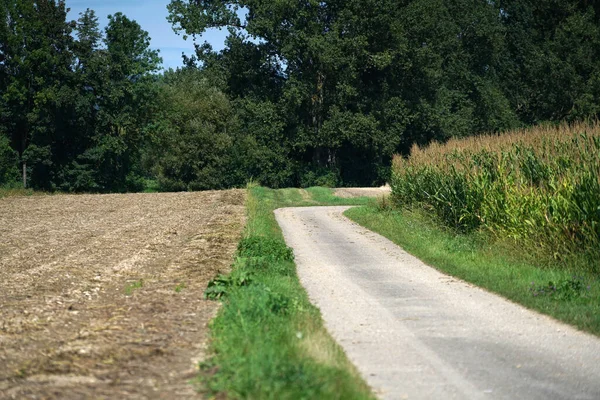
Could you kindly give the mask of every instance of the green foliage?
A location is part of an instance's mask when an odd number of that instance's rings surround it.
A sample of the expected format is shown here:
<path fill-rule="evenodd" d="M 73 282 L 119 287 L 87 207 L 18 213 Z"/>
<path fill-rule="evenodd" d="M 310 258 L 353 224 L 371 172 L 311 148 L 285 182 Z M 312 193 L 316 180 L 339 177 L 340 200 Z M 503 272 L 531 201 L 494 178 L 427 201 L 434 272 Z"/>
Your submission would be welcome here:
<path fill-rule="evenodd" d="M 143 288 L 144 284 L 143 280 L 141 279 L 139 280 L 129 284 L 125 287 L 125 293 L 127 296 L 131 296 L 135 290 Z"/>
<path fill-rule="evenodd" d="M 531 284 L 530 291 L 534 297 L 541 296 L 547 296 L 560 301 L 569 301 L 583 296 L 590 291 L 591 286 L 586 287 L 582 277 L 573 276 L 569 278 L 565 278 L 555 283 L 551 281 L 546 285 L 536 285 L 534 281 Z"/>
<path fill-rule="evenodd" d="M 232 288 L 250 285 L 252 281 L 252 275 L 249 271 L 241 270 L 236 270 L 229 275 L 220 275 L 216 278 L 210 281 L 205 292 L 205 298 L 213 300 L 217 300 L 226 296 L 230 292 Z"/>
<path fill-rule="evenodd" d="M 252 179 L 268 187 L 283 187 L 294 184 L 293 179 L 296 168 L 295 162 L 292 158 L 290 144 L 285 134 L 285 121 L 278 106 L 270 100 L 238 99 L 232 103 L 236 111 L 237 125 L 230 159 L 231 163 L 228 169 L 231 174 L 231 180 L 233 184 L 242 185 Z"/>
<path fill-rule="evenodd" d="M 179 293 L 183 291 L 186 287 L 185 283 L 180 283 L 176 285 L 175 289 L 174 289 L 176 293 Z"/>
<path fill-rule="evenodd" d="M 18 158 L 18 154 L 10 147 L 9 140 L 0 132 L 0 186 L 13 185 L 19 180 Z"/>
<path fill-rule="evenodd" d="M 233 131 L 232 111 L 230 103 L 224 94 L 210 84 L 198 71 L 192 70 L 166 73 L 161 86 L 158 102 L 158 114 L 148 129 L 152 141 L 144 156 L 146 167 L 154 172 L 161 190 L 170 191 L 218 189 L 230 186 L 230 176 L 226 173 L 230 160 L 230 156 L 233 139 L 229 132 Z"/>
<path fill-rule="evenodd" d="M 305 188 L 312 187 L 323 187 L 334 188 L 339 186 L 341 180 L 338 172 L 327 168 L 319 167 L 314 168 L 307 168 L 302 174 L 300 178 L 299 186 Z"/>
<path fill-rule="evenodd" d="M 120 14 L 111 15 L 103 36 L 99 29 L 98 19 L 92 10 L 88 10 L 76 21 L 66 21 L 67 9 L 64 1 L 33 0 L 6 0 L 0 6 L 0 112 L 0 122 L 13 150 L 18 154 L 20 171 L 29 186 L 36 189 L 71 191 L 141 191 L 143 174 L 140 169 L 139 150 L 145 143 L 143 129 L 152 116 L 152 105 L 156 96 L 153 73 L 160 63 L 157 52 L 149 49 L 149 36 L 137 23 Z"/>
<path fill-rule="evenodd" d="M 294 257 L 293 250 L 286 245 L 284 241 L 278 238 L 268 238 L 257 236 L 252 236 L 242 239 L 238 245 L 238 255 L 241 257 L 266 258 L 271 261 L 293 261 Z"/>
<path fill-rule="evenodd" d="M 185 57 L 185 68 L 159 75 L 160 57 L 150 46 L 150 37 L 138 23 L 119 13 L 108 17 L 108 27 L 101 33 L 96 14 L 89 9 L 75 21 L 68 21 L 65 0 L 4 0 L 0 7 L 0 125 L 18 159 L 18 168 L 28 185 L 36 189 L 81 192 L 142 191 L 147 180 L 158 181 L 159 190 L 197 190 L 241 187 L 252 180 L 271 187 L 370 186 L 389 182 L 393 154 L 407 155 L 413 146 L 537 124 L 541 121 L 579 121 L 600 116 L 600 9 L 595 1 L 527 2 L 512 0 L 477 2 L 465 0 L 449 1 L 335 0 L 324 2 L 212 0 L 171 0 L 168 16 L 176 31 L 196 37 L 213 28 L 226 28 L 229 33 L 224 50 L 214 51 L 209 44 L 198 45 L 196 55 Z M 451 187 L 460 188 L 460 182 L 451 181 Z M 545 179 L 541 176 L 531 176 L 532 181 Z"/>
<path fill-rule="evenodd" d="M 201 61 L 202 67 L 239 106 L 239 128 L 249 151 L 235 154 L 247 154 L 249 161 L 236 169 L 240 177 L 246 174 L 269 186 L 354 185 L 380 184 L 390 179 L 388 167 L 393 153 L 407 154 L 414 143 L 419 145 L 487 132 L 498 132 L 542 121 L 580 120 L 599 116 L 600 92 L 600 64 L 594 62 L 600 55 L 599 7 L 587 2 L 521 2 L 513 0 L 490 2 L 417 0 L 408 2 L 381 1 L 277 2 L 262 0 L 250 2 L 173 0 L 169 6 L 170 20 L 177 30 L 196 37 L 211 28 L 227 28 L 230 32 L 226 48 L 218 53 L 203 45 L 189 64 Z M 249 12 L 241 20 L 236 11 L 243 7 Z M 264 157 L 264 166 L 254 160 Z"/>
<path fill-rule="evenodd" d="M 445 225 L 467 232 L 479 229 L 487 230 L 496 236 L 518 240 L 532 249 L 542 249 L 547 256 L 561 258 L 570 253 L 588 253 L 591 261 L 597 256 L 600 245 L 600 171 L 598 161 L 600 157 L 600 130 L 597 124 L 555 127 L 540 127 L 531 131 L 517 132 L 497 137 L 483 137 L 449 142 L 445 145 L 434 144 L 425 150 L 415 147 L 410 158 L 397 158 L 394 164 L 392 178 L 392 197 L 397 206 L 422 206 L 435 212 Z M 590 267 L 597 271 L 597 263 L 590 261 Z"/>
<path fill-rule="evenodd" d="M 0 43 L 0 123 L 10 139 L 11 146 L 18 153 L 20 163 L 26 166 L 25 171 L 33 175 L 28 179 L 35 188 L 51 188 L 50 180 L 55 162 L 51 157 L 59 149 L 53 149 L 53 144 L 61 141 L 62 127 L 55 122 L 62 121 L 72 110 L 71 66 L 73 62 L 72 43 L 72 26 L 66 22 L 66 7 L 64 1 L 49 1 L 13 0 L 1 2 Z"/>

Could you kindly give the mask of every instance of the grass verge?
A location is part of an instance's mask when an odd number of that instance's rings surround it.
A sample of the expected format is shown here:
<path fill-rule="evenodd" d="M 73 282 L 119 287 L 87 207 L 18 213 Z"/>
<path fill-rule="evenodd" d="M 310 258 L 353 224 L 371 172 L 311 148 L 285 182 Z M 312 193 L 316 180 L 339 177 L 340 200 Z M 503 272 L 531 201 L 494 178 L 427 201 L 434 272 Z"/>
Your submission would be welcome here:
<path fill-rule="evenodd" d="M 580 264 L 575 258 L 568 266 L 537 263 L 514 244 L 496 242 L 480 234 L 460 234 L 441 227 L 431 216 L 420 210 L 382 210 L 375 207 L 361 207 L 348 210 L 345 214 L 355 222 L 388 238 L 419 259 L 443 272 L 457 277 L 493 292 L 513 301 L 594 334 L 600 335 L 600 278 L 590 273 L 583 260 Z"/>
<path fill-rule="evenodd" d="M 32 196 L 41 193 L 35 191 L 31 189 L 26 189 L 15 186 L 3 186 L 5 187 L 0 187 L 0 198 L 16 196 Z"/>
<path fill-rule="evenodd" d="M 248 220 L 244 236 L 238 247 L 237 257 L 230 276 L 221 276 L 212 281 L 207 291 L 208 297 L 222 299 L 223 306 L 211 325 L 213 358 L 201 365 L 201 380 L 209 395 L 220 397 L 266 399 L 373 399 L 369 388 L 361 378 L 342 350 L 325 330 L 319 311 L 310 302 L 297 276 L 292 252 L 286 245 L 273 213 L 274 209 L 284 206 L 299 206 L 320 204 L 312 194 L 325 201 L 337 202 L 329 189 L 310 189 L 306 192 L 296 189 L 272 190 L 261 187 L 250 187 L 247 203 Z M 365 203 L 366 199 L 353 201 Z"/>

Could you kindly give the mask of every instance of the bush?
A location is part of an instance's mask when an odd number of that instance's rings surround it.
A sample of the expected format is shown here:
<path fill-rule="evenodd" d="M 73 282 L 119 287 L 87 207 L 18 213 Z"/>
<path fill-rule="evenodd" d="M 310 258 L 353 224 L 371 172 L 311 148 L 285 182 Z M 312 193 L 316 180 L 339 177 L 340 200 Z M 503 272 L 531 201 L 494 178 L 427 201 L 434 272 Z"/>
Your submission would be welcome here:
<path fill-rule="evenodd" d="M 19 163 L 18 154 L 10 146 L 9 140 L 4 135 L 0 135 L 0 186 L 8 186 L 13 185 L 19 181 Z"/>
<path fill-rule="evenodd" d="M 338 186 L 341 180 L 338 171 L 333 169 L 325 168 L 317 168 L 313 169 L 308 169 L 304 170 L 301 174 L 300 181 L 300 186 L 304 188 L 313 187 L 317 186 L 322 187 L 334 188 Z"/>
<path fill-rule="evenodd" d="M 241 240 L 238 246 L 238 255 L 241 257 L 252 257 L 267 258 L 273 261 L 293 261 L 294 257 L 293 250 L 286 245 L 284 241 L 275 239 L 257 236 L 251 236 Z"/>

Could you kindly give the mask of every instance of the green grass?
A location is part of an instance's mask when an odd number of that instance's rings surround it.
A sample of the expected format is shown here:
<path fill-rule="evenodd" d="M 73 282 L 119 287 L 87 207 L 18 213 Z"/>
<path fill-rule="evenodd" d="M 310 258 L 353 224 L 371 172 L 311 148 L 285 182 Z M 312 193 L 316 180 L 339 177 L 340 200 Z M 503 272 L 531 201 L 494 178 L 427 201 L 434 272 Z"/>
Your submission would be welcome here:
<path fill-rule="evenodd" d="M 0 198 L 16 196 L 30 196 L 34 195 L 41 194 L 41 192 L 36 192 L 31 189 L 25 189 L 16 185 L 10 185 L 6 186 L 0 186 Z"/>
<path fill-rule="evenodd" d="M 290 207 L 319 206 L 354 205 L 367 205 L 375 202 L 374 199 L 367 197 L 341 198 L 334 195 L 334 190 L 329 188 L 321 187 L 312 187 L 305 189 L 300 189 L 292 188 L 273 190 L 273 200 L 275 204 L 275 208 Z"/>
<path fill-rule="evenodd" d="M 326 201 L 337 203 L 328 189 L 309 189 L 309 196 L 297 189 L 272 190 L 261 187 L 250 187 L 247 203 L 248 219 L 244 236 L 238 248 L 237 257 L 230 277 L 216 277 L 206 295 L 221 298 L 223 306 L 211 325 L 213 358 L 202 365 L 201 382 L 208 395 L 231 398 L 274 399 L 371 399 L 372 394 L 342 350 L 328 334 L 324 327 L 319 311 L 310 302 L 297 276 L 292 254 L 287 247 L 273 213 L 274 209 L 284 206 L 302 206 L 319 204 L 311 195 L 315 193 Z"/>
<path fill-rule="evenodd" d="M 388 238 L 421 260 L 439 270 L 501 295 L 510 300 L 558 319 L 590 333 L 600 335 L 600 281 L 597 275 L 590 273 L 585 260 L 579 262 L 576 258 L 560 264 L 538 263 L 533 256 L 515 244 L 498 242 L 482 234 L 460 234 L 440 226 L 435 219 L 422 210 L 383 210 L 376 207 L 361 207 L 348 210 L 345 214 L 356 222 Z M 553 290 L 549 286 L 558 288 Z"/>
<path fill-rule="evenodd" d="M 374 199 L 367 197 L 345 198 L 341 198 L 334 195 L 334 191 L 332 189 L 321 187 L 311 187 L 306 190 L 319 205 L 327 205 L 331 206 L 340 205 L 366 205 L 371 203 L 375 201 Z"/>

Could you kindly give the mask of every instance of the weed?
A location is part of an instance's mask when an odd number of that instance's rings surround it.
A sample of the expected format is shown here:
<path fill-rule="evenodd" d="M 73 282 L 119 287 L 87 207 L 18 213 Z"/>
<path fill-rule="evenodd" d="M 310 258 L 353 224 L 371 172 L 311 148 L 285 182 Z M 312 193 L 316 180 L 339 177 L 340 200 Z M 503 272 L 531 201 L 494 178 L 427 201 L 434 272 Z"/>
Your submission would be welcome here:
<path fill-rule="evenodd" d="M 142 279 L 139 280 L 130 284 L 125 287 L 125 294 L 128 296 L 132 295 L 134 291 L 134 290 L 142 288 L 144 284 Z"/>
<path fill-rule="evenodd" d="M 179 283 L 174 289 L 176 293 L 179 293 L 183 291 L 186 287 L 185 283 Z"/>
<path fill-rule="evenodd" d="M 393 204 L 390 200 L 389 197 L 385 195 L 377 199 L 376 207 L 380 212 L 384 212 L 391 211 L 393 208 Z"/>
<path fill-rule="evenodd" d="M 559 280 L 555 284 L 552 280 L 546 285 L 536 285 L 535 282 L 531 282 L 531 286 L 529 290 L 534 297 L 548 296 L 556 300 L 568 301 L 585 296 L 590 290 L 591 286 L 587 286 L 585 285 L 582 277 L 572 276 L 571 278 Z"/>
<path fill-rule="evenodd" d="M 232 288 L 246 286 L 252 282 L 252 275 L 250 272 L 241 270 L 235 270 L 229 275 L 220 275 L 216 278 L 210 281 L 205 292 L 205 298 L 212 300 L 219 300 L 226 296 Z"/>
<path fill-rule="evenodd" d="M 284 276 L 293 276 L 295 272 L 293 262 L 274 262 L 267 257 L 249 257 L 247 258 L 237 258 L 236 264 L 245 270 L 250 272 L 267 273 L 271 273 Z"/>
<path fill-rule="evenodd" d="M 271 261 L 293 261 L 294 257 L 293 250 L 287 246 L 283 240 L 275 238 L 270 238 L 255 236 L 251 236 L 241 240 L 238 246 L 238 255 L 241 257 L 250 257 L 265 258 Z"/>
<path fill-rule="evenodd" d="M 295 303 L 287 296 L 281 293 L 273 292 L 266 286 L 265 289 L 269 296 L 269 299 L 267 304 L 268 308 L 272 313 L 277 314 L 283 314 L 288 312 L 291 304 Z"/>

